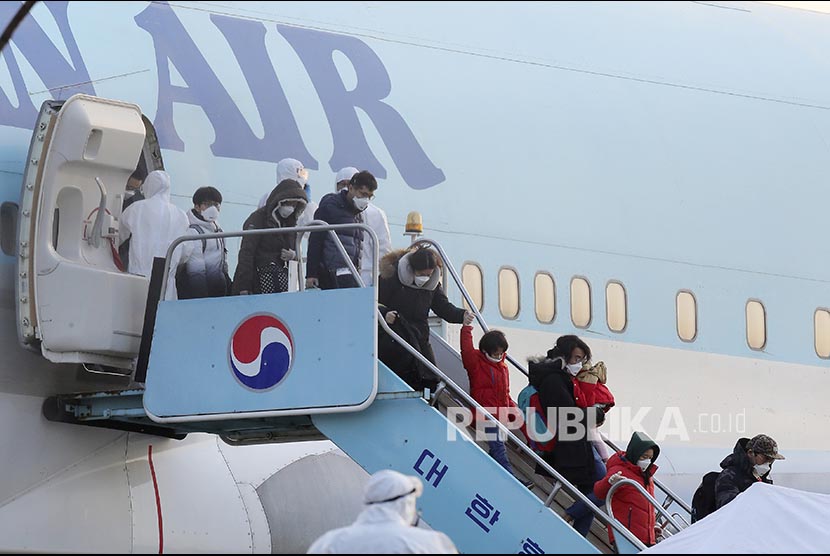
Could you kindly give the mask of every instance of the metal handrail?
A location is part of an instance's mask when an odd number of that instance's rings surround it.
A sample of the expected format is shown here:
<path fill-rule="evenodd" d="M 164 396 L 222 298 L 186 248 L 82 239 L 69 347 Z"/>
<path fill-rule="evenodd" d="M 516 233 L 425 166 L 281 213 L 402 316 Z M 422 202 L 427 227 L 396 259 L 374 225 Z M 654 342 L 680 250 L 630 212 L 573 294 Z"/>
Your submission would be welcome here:
<path fill-rule="evenodd" d="M 490 330 L 480 312 L 468 292 L 446 253 L 438 242 L 426 238 L 413 242 L 413 246 L 417 246 L 422 245 L 434 247 L 438 252 L 441 257 L 445 267 L 452 276 L 455 283 L 477 320 L 482 329 L 486 332 Z M 683 499 L 679 497 L 670 489 L 657 479 L 653 479 L 655 485 L 667 495 L 669 496 L 691 516 L 691 508 Z M 507 353 L 505 358 L 518 370 L 524 375 L 529 377 L 529 372 L 524 366 Z M 604 442 L 616 452 L 620 451 L 620 448 L 607 438 L 600 432 L 600 436 Z"/>
<path fill-rule="evenodd" d="M 301 257 L 300 241 L 302 233 L 328 231 L 343 255 L 351 271 L 356 274 L 356 269 L 335 231 L 358 228 L 368 232 L 374 243 L 374 253 L 372 258 L 373 272 L 377 270 L 378 262 L 377 235 L 371 227 L 362 223 L 355 223 L 331 225 L 319 220 L 314 220 L 307 226 L 284 228 L 272 228 L 205 234 L 184 235 L 173 240 L 167 250 L 165 257 L 164 273 L 161 286 L 162 300 L 166 291 L 172 254 L 180 244 L 189 241 L 203 241 L 231 237 L 240 237 L 262 235 L 274 235 L 292 233 L 298 233 L 296 240 L 297 252 Z M 357 272 L 356 279 L 363 288 L 363 282 Z M 304 289 L 302 283 L 300 289 Z"/>
<path fill-rule="evenodd" d="M 647 492 L 644 487 L 634 480 L 626 478 L 623 478 L 612 484 L 606 496 L 606 506 L 609 516 L 613 517 L 613 509 L 612 502 L 613 494 L 621 487 L 627 485 L 631 486 L 637 489 L 646 499 L 666 520 L 670 524 L 679 532 L 683 529 L 666 510 L 662 505 Z"/>
<path fill-rule="evenodd" d="M 655 478 L 653 477 L 652 479 L 656 487 L 658 487 L 685 511 L 691 516 L 692 510 L 690 506 L 685 501 L 674 493 L 671 489 Z M 606 444 L 617 452 L 623 451 L 612 441 L 600 432 L 600 436 Z"/>
<path fill-rule="evenodd" d="M 644 549 L 645 545 L 625 528 L 620 522 L 604 513 L 585 495 L 568 482 L 563 476 L 540 457 L 528 446 L 461 388 L 416 349 L 411 346 L 389 327 L 382 313 L 378 311 L 378 322 L 391 337 L 414 356 L 442 381 L 444 388 L 448 388 L 454 395 L 459 397 L 473 409 L 480 413 L 489 421 L 494 424 L 522 451 L 557 481 L 556 486 L 564 487 L 573 498 L 584 503 L 602 523 L 615 529 L 629 541 L 640 549 Z M 554 498 L 550 496 L 543 504 L 549 508 Z"/>

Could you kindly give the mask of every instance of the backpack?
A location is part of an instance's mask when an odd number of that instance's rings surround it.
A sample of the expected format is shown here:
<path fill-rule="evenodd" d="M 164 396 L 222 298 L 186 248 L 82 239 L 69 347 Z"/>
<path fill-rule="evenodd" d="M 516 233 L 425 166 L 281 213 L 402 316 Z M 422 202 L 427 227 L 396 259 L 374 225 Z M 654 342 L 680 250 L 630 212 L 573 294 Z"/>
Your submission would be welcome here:
<path fill-rule="evenodd" d="M 695 492 L 692 499 L 692 505 L 691 522 L 694 523 L 702 519 L 716 510 L 716 503 L 715 484 L 721 472 L 713 471 L 704 475 L 701 483 Z"/>
<path fill-rule="evenodd" d="M 517 401 L 517 405 L 525 419 L 525 427 L 530 426 L 530 420 L 533 419 L 535 432 L 537 437 L 549 434 L 546 419 L 546 414 L 541 405 L 537 389 L 531 385 L 527 385 L 519 394 Z M 555 443 L 555 438 L 543 442 L 535 440 L 526 433 L 529 446 L 540 455 L 553 450 Z"/>

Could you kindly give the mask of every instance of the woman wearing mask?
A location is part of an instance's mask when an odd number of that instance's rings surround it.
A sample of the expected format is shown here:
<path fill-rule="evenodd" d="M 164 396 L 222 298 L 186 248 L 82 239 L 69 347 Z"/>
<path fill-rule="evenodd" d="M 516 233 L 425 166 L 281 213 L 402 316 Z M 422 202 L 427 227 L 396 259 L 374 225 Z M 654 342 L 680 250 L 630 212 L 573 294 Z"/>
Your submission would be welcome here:
<path fill-rule="evenodd" d="M 188 253 L 176 276 L 176 282 L 179 298 L 184 299 L 225 296 L 229 294 L 231 282 L 228 272 L 227 253 L 224 240 L 220 238 L 185 243 L 184 253 Z M 208 186 L 197 189 L 192 198 L 194 206 L 187 214 L 189 222 L 188 234 L 209 234 L 222 232 L 217 221 L 221 209 L 222 195 L 216 188 Z"/>
<path fill-rule="evenodd" d="M 384 256 L 380 264 L 380 278 L 378 284 L 378 298 L 381 310 L 390 326 L 395 325 L 399 319 L 403 319 L 412 329 L 412 339 L 406 340 L 431 362 L 435 363 L 435 358 L 429 338 L 428 314 L 430 310 L 447 322 L 461 324 L 468 312 L 452 304 L 445 295 L 440 282 L 441 276 L 441 265 L 439 257 L 433 250 L 426 248 L 417 248 L 413 250 L 396 250 Z M 430 373 L 425 372 L 419 384 L 409 384 L 416 389 L 429 388 L 434 391 L 437 382 Z M 401 369 L 392 367 L 401 376 Z M 384 354 L 379 352 L 380 357 L 384 361 Z"/>
<path fill-rule="evenodd" d="M 548 351 L 546 356 L 529 359 L 529 382 L 538 392 L 539 400 L 548 423 L 555 423 L 554 437 L 551 450 L 543 453 L 543 459 L 586 496 L 593 491 L 594 482 L 598 479 L 595 472 L 593 449 L 587 433 L 591 425 L 603 421 L 602 410 L 594 406 L 586 407 L 587 399 L 582 395 L 580 383 L 576 378 L 586 362 L 590 361 L 591 351 L 586 343 L 574 335 L 566 335 L 558 338 L 554 347 Z M 574 527 L 585 535 L 593 520 L 593 513 L 589 513 L 575 520 Z M 567 426 L 577 422 L 579 426 Z"/>
<path fill-rule="evenodd" d="M 658 468 L 654 463 L 660 452 L 659 446 L 642 432 L 634 432 L 625 452 L 619 451 L 608 459 L 606 476 L 597 482 L 594 488 L 594 494 L 599 498 L 604 500 L 611 486 L 622 479 L 630 479 L 642 485 L 650 495 L 654 497 L 654 484 L 652 478 Z M 649 501 L 632 486 L 622 485 L 614 494 L 612 501 L 613 516 L 619 521 L 634 535 L 647 546 L 655 545 L 657 535 L 655 509 Z M 614 542 L 612 531 L 609 527 L 609 539 Z"/>
<path fill-rule="evenodd" d="M 244 236 L 242 241 L 232 288 L 234 294 L 261 294 L 284 292 L 288 290 L 288 262 L 297 259 L 297 254 L 294 249 L 296 242 L 296 233 Z M 295 227 L 299 217 L 307 205 L 307 197 L 300 183 L 291 179 L 285 179 L 270 194 L 265 205 L 252 213 L 243 225 L 243 230 Z"/>

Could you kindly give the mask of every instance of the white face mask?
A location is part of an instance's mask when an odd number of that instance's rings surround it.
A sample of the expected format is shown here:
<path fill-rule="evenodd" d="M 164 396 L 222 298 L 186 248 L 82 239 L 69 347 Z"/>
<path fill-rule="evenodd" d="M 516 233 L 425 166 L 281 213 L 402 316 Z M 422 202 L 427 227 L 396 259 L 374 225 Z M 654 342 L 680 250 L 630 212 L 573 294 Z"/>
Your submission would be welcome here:
<path fill-rule="evenodd" d="M 422 287 L 423 286 L 430 280 L 431 276 L 415 276 L 414 278 L 414 282 L 416 286 Z"/>
<path fill-rule="evenodd" d="M 567 365 L 567 369 L 569 373 L 573 376 L 576 376 L 582 369 L 582 365 L 581 363 L 577 363 L 575 364 L 571 364 Z"/>
<path fill-rule="evenodd" d="M 211 222 L 215 221 L 218 217 L 220 212 L 216 206 L 211 206 L 201 212 L 201 215 L 206 221 Z"/>
<path fill-rule="evenodd" d="M 290 205 L 283 205 L 278 208 L 278 212 L 279 214 L 282 218 L 286 218 L 293 214 L 295 210 L 295 207 Z"/>
<path fill-rule="evenodd" d="M 354 206 L 361 212 L 365 210 L 368 206 L 370 202 L 368 198 L 362 198 L 354 197 L 353 202 Z"/>
<path fill-rule="evenodd" d="M 644 471 L 651 465 L 652 461 L 651 459 L 644 459 L 642 460 L 638 460 L 637 465 Z"/>
<path fill-rule="evenodd" d="M 485 352 L 486 357 L 491 361 L 495 363 L 499 363 L 502 361 L 504 357 L 498 357 L 498 358 L 490 356 L 490 354 L 486 354 Z"/>
<path fill-rule="evenodd" d="M 771 468 L 771 464 L 769 463 L 766 463 L 762 464 L 758 464 L 754 465 L 755 470 L 758 475 L 761 476 L 765 475 L 766 473 L 770 472 Z"/>

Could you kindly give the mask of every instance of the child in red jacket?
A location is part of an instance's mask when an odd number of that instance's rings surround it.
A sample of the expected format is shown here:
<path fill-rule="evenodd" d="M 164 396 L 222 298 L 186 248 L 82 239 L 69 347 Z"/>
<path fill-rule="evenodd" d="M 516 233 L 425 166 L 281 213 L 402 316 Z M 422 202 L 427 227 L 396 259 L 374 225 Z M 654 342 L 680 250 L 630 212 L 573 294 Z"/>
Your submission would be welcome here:
<path fill-rule="evenodd" d="M 516 407 L 509 394 L 509 373 L 505 360 L 505 354 L 508 348 L 506 337 L 501 331 L 493 330 L 484 334 L 479 343 L 479 349 L 474 349 L 472 337 L 472 314 L 465 321 L 461 331 L 461 349 L 462 361 L 469 378 L 471 396 L 482 406 L 498 418 L 499 408 Z M 494 437 L 494 440 L 488 440 L 490 455 L 508 471 L 512 473 L 512 468 L 507 456 L 505 446 L 498 428 L 494 423 L 487 423 L 483 428 L 488 437 Z M 476 416 L 477 421 L 484 418 Z"/>
<path fill-rule="evenodd" d="M 654 463 L 660 452 L 659 446 L 642 432 L 634 432 L 625 452 L 617 452 L 607 461 L 607 475 L 595 483 L 594 494 L 604 500 L 612 485 L 623 478 L 633 480 L 642 485 L 650 495 L 654 497 L 654 484 L 652 478 L 658 467 Z M 613 516 L 624 525 L 627 529 L 647 546 L 656 544 L 656 522 L 655 509 L 651 503 L 633 487 L 624 485 L 615 492 L 612 501 Z M 609 537 L 613 543 L 613 535 L 609 527 Z"/>

